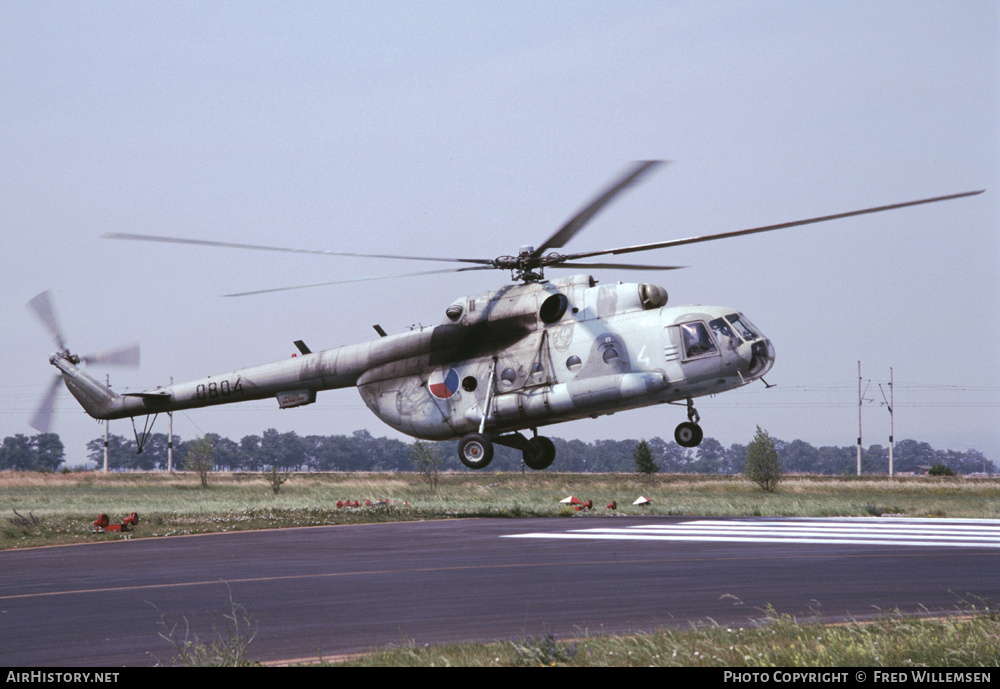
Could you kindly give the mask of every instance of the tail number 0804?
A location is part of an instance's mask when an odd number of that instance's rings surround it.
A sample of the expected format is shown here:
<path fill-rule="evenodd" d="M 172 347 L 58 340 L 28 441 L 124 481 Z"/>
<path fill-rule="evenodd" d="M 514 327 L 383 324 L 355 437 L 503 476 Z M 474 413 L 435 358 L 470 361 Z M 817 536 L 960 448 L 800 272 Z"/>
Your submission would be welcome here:
<path fill-rule="evenodd" d="M 212 399 L 228 396 L 232 394 L 243 394 L 243 388 L 241 379 L 237 379 L 235 383 L 231 384 L 228 380 L 223 380 L 219 382 L 212 381 L 206 384 L 198 384 L 196 388 L 196 395 L 198 400 Z"/>

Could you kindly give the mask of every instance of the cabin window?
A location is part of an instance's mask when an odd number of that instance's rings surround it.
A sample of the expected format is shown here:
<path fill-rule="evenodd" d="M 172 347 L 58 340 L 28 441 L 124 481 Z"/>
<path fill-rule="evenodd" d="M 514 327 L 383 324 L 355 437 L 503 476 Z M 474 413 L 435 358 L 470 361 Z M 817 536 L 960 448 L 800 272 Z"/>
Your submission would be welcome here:
<path fill-rule="evenodd" d="M 463 389 L 469 393 L 477 389 L 478 383 L 476 378 L 472 376 L 468 376 L 463 379 L 462 384 Z"/>
<path fill-rule="evenodd" d="M 575 371 L 581 368 L 582 364 L 582 361 L 579 356 L 573 355 L 568 358 L 566 362 L 567 368 L 571 371 Z"/>
<path fill-rule="evenodd" d="M 516 372 L 511 368 L 507 368 L 502 371 L 501 376 L 501 383 L 506 386 L 509 386 L 513 385 L 516 379 Z"/>
<path fill-rule="evenodd" d="M 681 324 L 680 327 L 684 349 L 685 358 L 694 358 L 711 355 L 718 354 L 718 350 L 710 335 L 704 323 L 699 321 L 690 323 Z"/>

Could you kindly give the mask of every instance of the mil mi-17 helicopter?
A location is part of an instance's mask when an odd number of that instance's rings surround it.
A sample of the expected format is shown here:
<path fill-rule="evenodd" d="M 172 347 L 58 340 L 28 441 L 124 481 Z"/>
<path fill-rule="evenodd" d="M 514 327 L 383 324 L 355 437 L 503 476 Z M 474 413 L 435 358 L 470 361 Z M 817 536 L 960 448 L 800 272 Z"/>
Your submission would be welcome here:
<path fill-rule="evenodd" d="M 295 342 L 300 354 L 285 360 L 138 392 L 115 393 L 79 368 L 88 359 L 71 353 L 65 346 L 45 292 L 29 303 L 53 335 L 58 351 L 48 358 L 76 399 L 93 418 L 105 420 L 154 415 L 159 413 L 273 397 L 283 409 L 315 403 L 318 391 L 356 386 L 369 409 L 393 429 L 427 441 L 459 439 L 458 456 L 467 467 L 480 470 L 490 464 L 496 443 L 521 450 L 525 465 L 538 471 L 550 467 L 555 457 L 554 443 L 538 433 L 538 427 L 663 403 L 686 404 L 688 420 L 677 425 L 674 438 L 682 447 L 696 447 L 704 437 L 693 399 L 741 387 L 763 378 L 775 361 L 774 345 L 738 308 L 711 306 L 667 306 L 667 291 L 649 282 L 600 285 L 587 273 L 549 281 L 543 271 L 552 268 L 610 268 L 624 270 L 673 270 L 679 266 L 579 262 L 588 257 L 634 253 L 781 229 L 974 195 L 983 190 L 906 202 L 774 225 L 614 249 L 567 254 L 557 253 L 607 204 L 662 163 L 658 161 L 635 161 L 539 247 L 523 246 L 516 255 L 482 259 L 399 256 L 307 250 L 122 233 L 105 234 L 109 238 L 328 255 L 459 262 L 465 267 L 414 273 L 400 277 L 475 270 L 510 270 L 512 283 L 494 291 L 459 298 L 446 308 L 441 324 L 391 336 L 375 325 L 379 339 L 313 353 L 301 340 Z M 98 362 L 121 363 L 138 357 L 129 349 L 93 358 Z M 31 425 L 48 426 L 48 414 L 40 413 Z M 136 437 L 140 452 L 151 425 Z"/>

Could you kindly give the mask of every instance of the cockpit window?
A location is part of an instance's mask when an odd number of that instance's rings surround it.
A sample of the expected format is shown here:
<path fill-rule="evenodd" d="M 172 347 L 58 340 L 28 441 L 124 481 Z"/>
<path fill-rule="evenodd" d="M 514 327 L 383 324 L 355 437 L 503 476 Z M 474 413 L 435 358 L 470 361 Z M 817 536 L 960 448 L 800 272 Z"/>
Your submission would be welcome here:
<path fill-rule="evenodd" d="M 700 322 L 680 324 L 685 355 L 686 358 L 691 358 L 710 355 L 718 353 L 718 349 L 712 340 L 704 323 Z"/>
<path fill-rule="evenodd" d="M 710 326 L 721 346 L 725 349 L 733 350 L 737 348 L 742 342 L 724 318 L 718 318 L 708 322 Z"/>
<path fill-rule="evenodd" d="M 730 322 L 748 343 L 759 338 L 760 336 L 752 324 L 741 314 L 733 314 L 726 317 Z"/>

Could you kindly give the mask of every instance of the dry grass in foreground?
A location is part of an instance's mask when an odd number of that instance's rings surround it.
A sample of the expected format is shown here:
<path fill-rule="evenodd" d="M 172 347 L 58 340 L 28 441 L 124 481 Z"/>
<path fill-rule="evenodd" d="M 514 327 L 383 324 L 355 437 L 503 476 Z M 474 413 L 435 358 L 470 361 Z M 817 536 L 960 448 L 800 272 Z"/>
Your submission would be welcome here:
<path fill-rule="evenodd" d="M 527 473 L 442 473 L 436 491 L 417 473 L 294 473 L 276 494 L 266 473 L 217 473 L 210 475 L 208 487 L 201 487 L 197 475 L 181 473 L 65 473 L 0 472 L 0 549 L 120 539 L 122 534 L 94 534 L 93 520 L 103 512 L 113 523 L 136 511 L 141 522 L 129 535 L 134 538 L 250 529 L 461 517 L 566 517 L 583 519 L 600 514 L 723 516 L 804 516 L 813 517 L 898 515 L 926 517 L 1000 518 L 1000 479 L 987 479 L 790 476 L 784 479 L 775 493 L 766 493 L 741 477 L 670 475 Z M 569 494 L 592 502 L 595 509 L 581 513 L 558 502 Z M 643 508 L 630 505 L 640 494 L 653 502 Z M 337 501 L 359 501 L 361 507 L 337 508 Z M 613 512 L 604 507 L 613 501 L 618 505 Z"/>
<path fill-rule="evenodd" d="M 989 608 L 967 609 L 963 615 L 927 618 L 892 613 L 876 621 L 823 624 L 821 620 L 800 621 L 771 611 L 758 624 L 745 627 L 724 626 L 710 623 L 694 629 L 661 631 L 629 636 L 594 636 L 562 641 L 551 634 L 488 644 L 469 643 L 422 647 L 404 646 L 376 650 L 369 654 L 332 664 L 340 666 L 474 666 L 681 667 L 768 668 L 768 680 L 774 668 L 855 668 L 866 667 L 911 668 L 943 667 L 960 668 L 995 668 L 1000 666 L 1000 615 Z M 792 681 L 778 676 L 775 681 Z"/>

